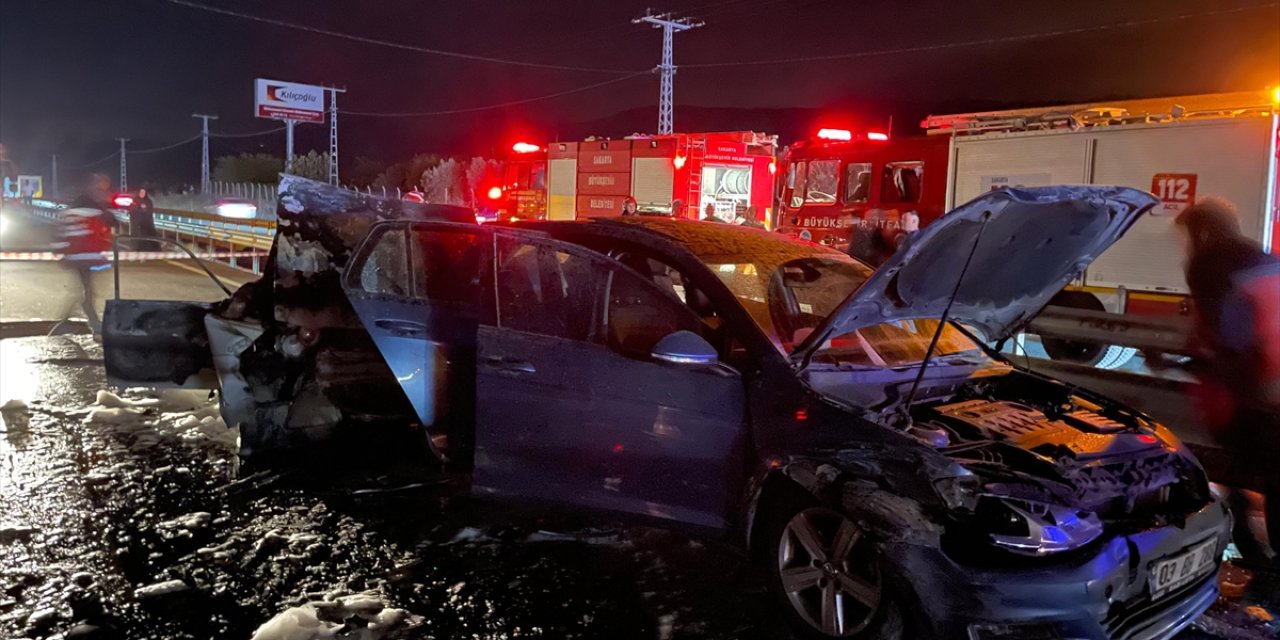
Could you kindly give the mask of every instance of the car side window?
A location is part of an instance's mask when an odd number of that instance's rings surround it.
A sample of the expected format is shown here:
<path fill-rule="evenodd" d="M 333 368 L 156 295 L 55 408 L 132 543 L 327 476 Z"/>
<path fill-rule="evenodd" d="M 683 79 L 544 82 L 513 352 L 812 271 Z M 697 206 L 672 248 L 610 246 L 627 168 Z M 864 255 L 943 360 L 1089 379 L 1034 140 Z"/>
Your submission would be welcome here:
<path fill-rule="evenodd" d="M 363 261 L 353 273 L 352 282 L 348 282 L 348 286 L 360 289 L 366 292 L 402 296 L 408 296 L 411 292 L 406 241 L 405 227 L 391 226 L 382 229 L 370 248 L 363 257 Z"/>
<path fill-rule="evenodd" d="M 609 271 L 590 257 L 566 250 L 553 244 L 500 235 L 497 239 L 496 268 L 495 274 L 498 327 L 580 341 L 597 342 L 601 340 L 600 322 L 601 300 Z"/>
<path fill-rule="evenodd" d="M 692 310 L 682 302 L 658 289 L 654 284 L 628 268 L 616 266 L 610 271 L 606 322 L 608 345 L 619 353 L 633 357 L 647 358 L 658 341 L 665 336 L 680 330 L 687 330 L 701 335 L 703 331 L 702 322 Z"/>
<path fill-rule="evenodd" d="M 415 226 L 410 229 L 413 296 L 437 302 L 474 304 L 477 299 L 481 256 L 484 250 L 477 233 L 459 229 L 439 229 L 422 226 Z"/>

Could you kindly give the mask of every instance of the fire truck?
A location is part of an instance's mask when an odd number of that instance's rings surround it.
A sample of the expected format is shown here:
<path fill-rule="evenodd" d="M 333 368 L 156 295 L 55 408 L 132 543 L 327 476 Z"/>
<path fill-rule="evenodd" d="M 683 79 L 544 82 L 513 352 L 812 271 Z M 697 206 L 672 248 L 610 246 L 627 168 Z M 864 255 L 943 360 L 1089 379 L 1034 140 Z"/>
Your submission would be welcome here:
<path fill-rule="evenodd" d="M 1168 316 L 1188 313 L 1188 289 L 1184 280 L 1179 243 L 1171 224 L 1174 215 L 1201 196 L 1224 196 L 1237 206 L 1244 232 L 1274 254 L 1280 247 L 1280 238 L 1273 232 L 1280 212 L 1280 196 L 1277 192 L 1277 155 L 1279 90 L 1190 96 L 951 115 L 931 116 L 921 124 L 935 137 L 949 141 L 949 171 L 946 177 L 945 209 L 997 188 L 1057 184 L 1112 184 L 1151 190 L 1162 203 L 1093 263 L 1075 284 L 1050 304 L 1086 310 L 1145 316 Z M 1133 356 L 1134 350 L 1120 345 L 1088 345 L 1046 338 L 1043 345 L 1051 357 L 1084 362 L 1107 368 L 1118 367 Z"/>
<path fill-rule="evenodd" d="M 545 147 L 517 142 L 508 156 L 499 207 L 500 216 L 555 219 L 560 220 L 620 215 L 626 197 L 635 197 L 640 212 L 696 219 L 706 213 L 708 207 L 724 220 L 747 215 L 753 208 L 756 221 L 767 221 L 771 213 L 775 164 L 776 136 L 747 131 L 707 133 L 681 133 L 666 135 L 635 135 L 620 139 L 591 138 L 576 142 L 553 142 Z"/>
<path fill-rule="evenodd" d="M 886 133 L 871 131 L 857 132 L 846 129 L 822 128 L 810 139 L 794 143 L 783 153 L 777 197 L 776 229 L 798 238 L 846 249 L 856 225 L 886 235 L 895 232 L 906 214 L 914 214 L 922 225 L 943 214 L 946 188 L 947 141 L 923 136 L 890 139 Z"/>

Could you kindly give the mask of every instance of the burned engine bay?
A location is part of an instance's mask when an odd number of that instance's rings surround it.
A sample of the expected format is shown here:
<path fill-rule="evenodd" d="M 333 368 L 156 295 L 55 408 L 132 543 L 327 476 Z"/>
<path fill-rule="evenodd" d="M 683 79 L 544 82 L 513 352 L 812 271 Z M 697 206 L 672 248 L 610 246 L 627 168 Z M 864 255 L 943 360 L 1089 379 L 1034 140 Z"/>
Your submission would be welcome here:
<path fill-rule="evenodd" d="M 978 494 L 1066 507 L 1096 515 L 1101 521 L 1145 526 L 1174 522 L 1203 506 L 1209 498 L 1207 481 L 1199 467 L 1180 447 L 1165 428 L 1135 412 L 1026 373 L 1012 372 L 1005 375 L 972 379 L 959 384 L 951 394 L 937 395 L 911 406 L 912 430 L 932 433 L 935 449 L 982 480 Z"/>
<path fill-rule="evenodd" d="M 1001 523 L 1016 522 L 1016 526 L 1004 532 L 1010 538 L 1063 535 L 1072 539 L 1093 539 L 1105 528 L 1136 530 L 1178 522 L 1203 507 L 1211 499 L 1204 472 L 1166 428 L 1132 410 L 1040 376 L 1003 366 L 929 378 L 920 388 L 908 412 L 903 412 L 903 393 L 896 386 L 910 385 L 911 376 L 872 384 L 847 371 L 809 371 L 809 381 L 816 390 L 870 420 L 909 435 L 943 458 L 929 465 L 932 483 L 952 519 L 981 521 L 974 533 L 999 541 Z M 1007 545 L 1017 551 L 1018 542 Z M 1035 549 L 1045 548 L 1041 539 Z"/>

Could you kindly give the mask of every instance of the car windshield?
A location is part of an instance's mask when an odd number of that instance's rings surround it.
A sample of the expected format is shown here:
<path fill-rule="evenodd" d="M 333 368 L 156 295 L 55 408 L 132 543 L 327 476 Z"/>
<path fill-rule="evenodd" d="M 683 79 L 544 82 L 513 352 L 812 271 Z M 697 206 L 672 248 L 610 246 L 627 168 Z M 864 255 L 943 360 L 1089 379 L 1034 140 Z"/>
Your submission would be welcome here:
<path fill-rule="evenodd" d="M 838 251 L 773 235 L 753 233 L 734 242 L 685 244 L 727 285 L 756 323 L 784 354 L 789 355 L 873 273 L 870 268 Z M 872 326 L 828 339 L 814 355 L 813 362 L 839 365 L 897 367 L 921 362 L 938 324 L 937 320 L 906 320 Z M 980 352 L 976 344 L 954 327 L 948 325 L 941 333 L 935 355 L 942 356 Z"/>

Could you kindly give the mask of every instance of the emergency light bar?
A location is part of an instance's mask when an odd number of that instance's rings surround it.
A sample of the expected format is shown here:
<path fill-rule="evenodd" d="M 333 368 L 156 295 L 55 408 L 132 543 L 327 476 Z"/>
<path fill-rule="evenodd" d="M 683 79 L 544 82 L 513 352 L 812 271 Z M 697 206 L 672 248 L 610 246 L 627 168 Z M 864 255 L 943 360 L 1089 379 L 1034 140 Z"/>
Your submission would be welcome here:
<path fill-rule="evenodd" d="M 134 204 L 134 200 L 133 196 L 126 194 L 119 194 L 113 197 L 112 202 L 113 206 L 120 208 L 129 208 Z"/>
<path fill-rule="evenodd" d="M 841 129 L 821 128 L 817 133 L 816 137 L 820 139 L 839 141 L 852 141 L 852 131 Z"/>
<path fill-rule="evenodd" d="M 535 153 L 540 151 L 543 149 L 538 145 L 525 142 L 515 142 L 512 147 L 513 152 L 518 153 Z"/>
<path fill-rule="evenodd" d="M 877 141 L 886 141 L 890 138 L 886 133 L 878 132 L 868 132 L 866 136 L 868 140 Z"/>

